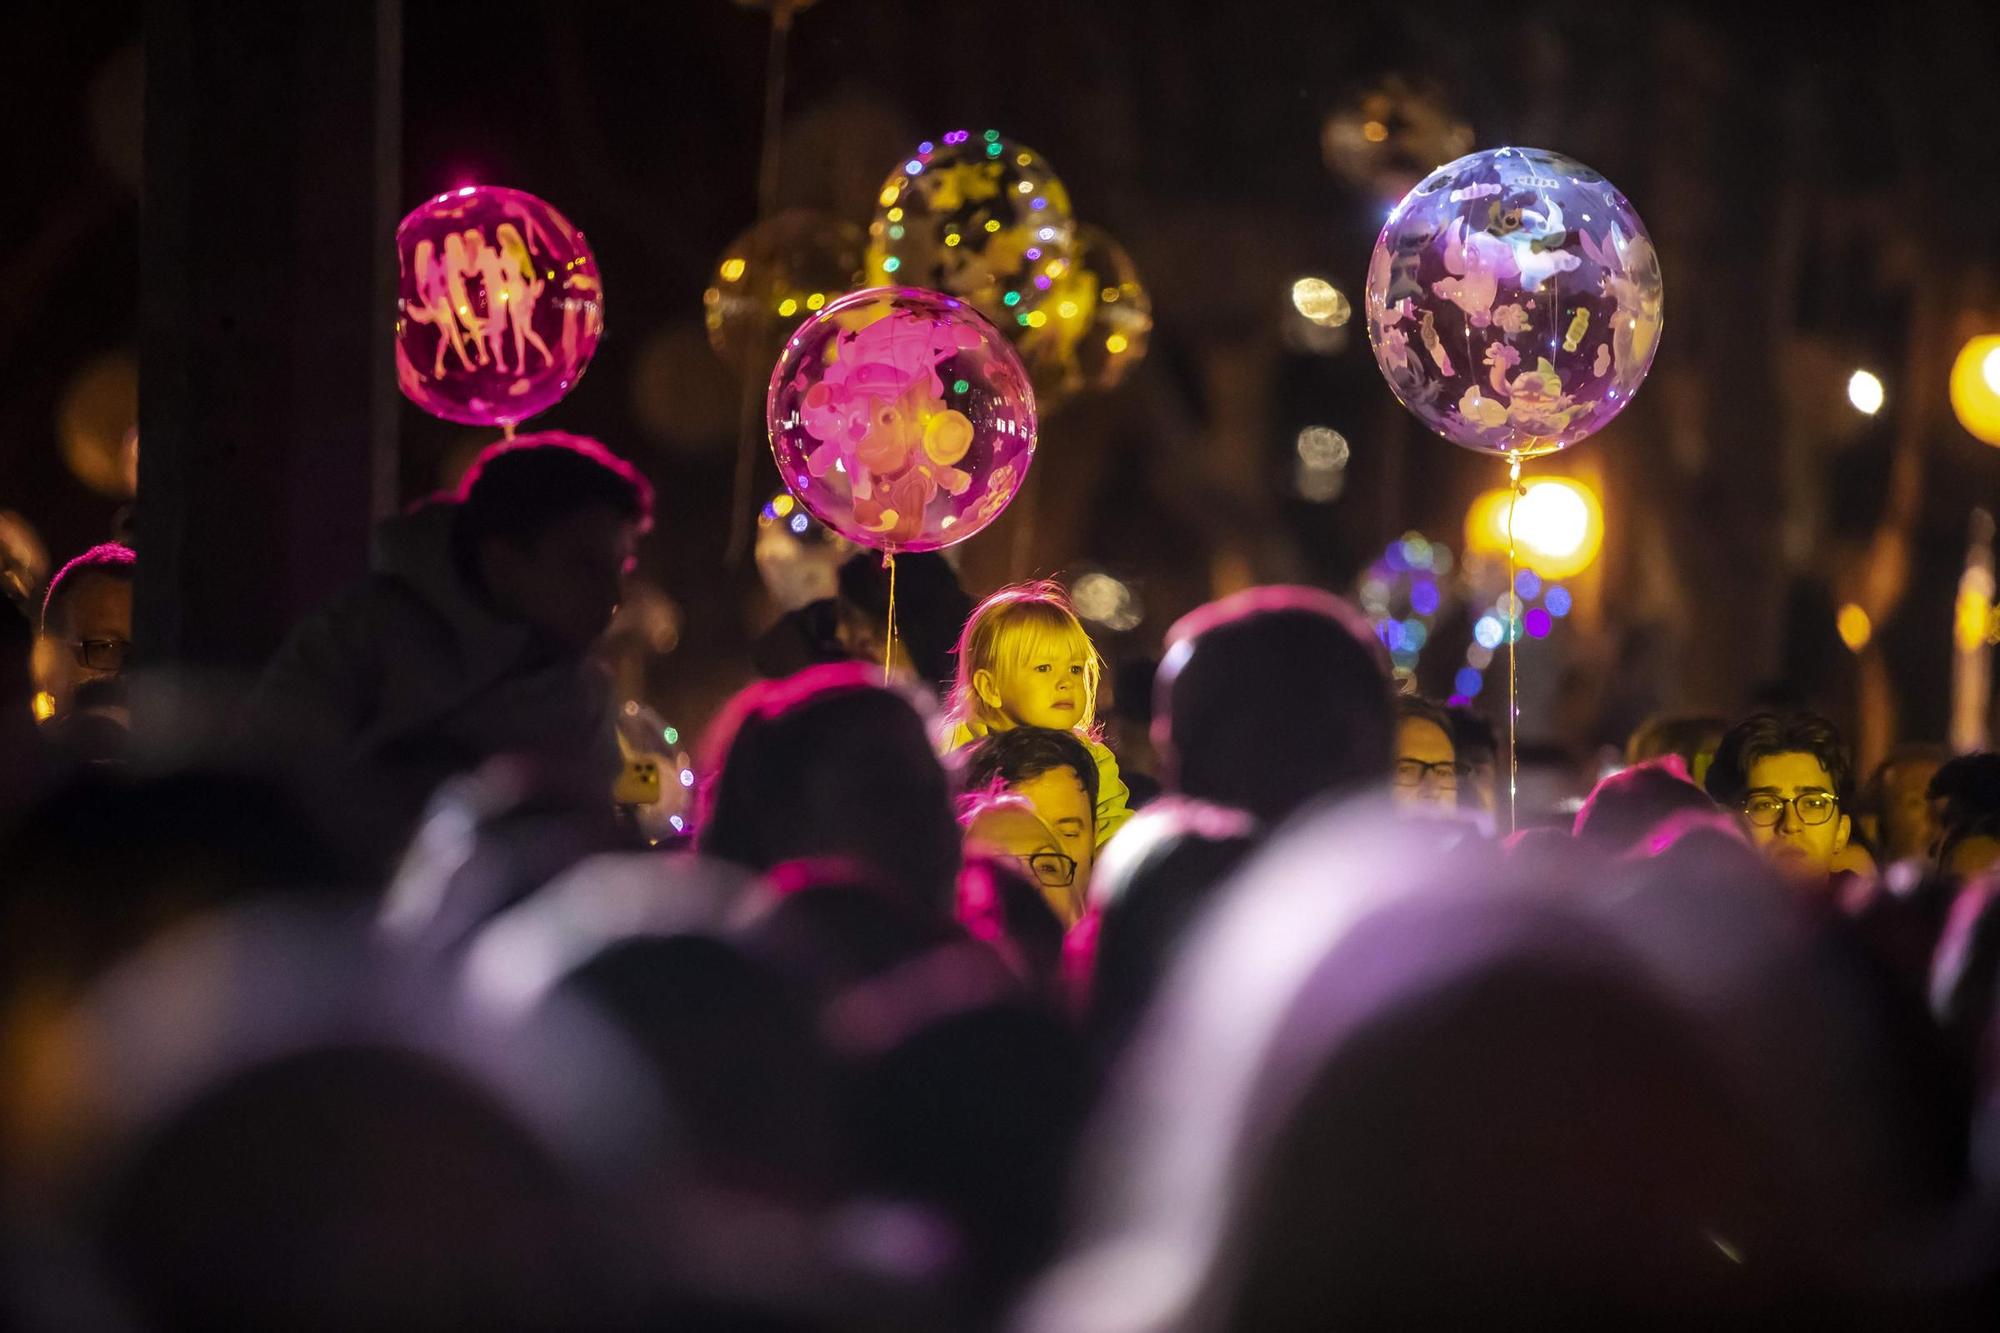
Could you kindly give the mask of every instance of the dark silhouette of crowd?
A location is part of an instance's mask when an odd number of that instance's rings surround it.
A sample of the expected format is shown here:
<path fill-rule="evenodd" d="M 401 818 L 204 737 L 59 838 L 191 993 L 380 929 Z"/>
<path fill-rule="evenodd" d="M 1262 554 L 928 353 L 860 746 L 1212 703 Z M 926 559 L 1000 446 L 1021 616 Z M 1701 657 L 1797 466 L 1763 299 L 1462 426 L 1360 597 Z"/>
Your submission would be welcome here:
<path fill-rule="evenodd" d="M 592 655 L 653 504 L 638 474 L 590 440 L 543 434 L 496 445 L 462 486 L 387 526 L 369 578 L 302 623 L 251 691 L 219 708 L 202 746 L 155 744 L 148 664 L 131 650 L 131 584 L 145 553 L 98 548 L 64 570 L 36 607 L 0 603 L 0 1300 L 8 1328 L 602 1328 L 1120 1332 L 1374 1328 L 1970 1329 L 2000 1327 L 2000 755 L 1903 749 L 1861 782 L 1833 725 L 1810 714 L 1656 718 L 1576 808 L 1509 810 L 1508 755 L 1489 720 L 1401 693 L 1367 619 L 1325 590 L 1259 586 L 1173 624 L 1148 672 L 1107 672 L 1057 583 L 1006 589 L 976 606 L 937 556 L 899 591 L 900 637 L 873 626 L 887 604 L 876 556 L 854 557 L 832 597 L 776 624 L 700 747 L 698 799 L 679 836 L 648 837 L 610 798 L 621 765 L 607 676 Z"/>

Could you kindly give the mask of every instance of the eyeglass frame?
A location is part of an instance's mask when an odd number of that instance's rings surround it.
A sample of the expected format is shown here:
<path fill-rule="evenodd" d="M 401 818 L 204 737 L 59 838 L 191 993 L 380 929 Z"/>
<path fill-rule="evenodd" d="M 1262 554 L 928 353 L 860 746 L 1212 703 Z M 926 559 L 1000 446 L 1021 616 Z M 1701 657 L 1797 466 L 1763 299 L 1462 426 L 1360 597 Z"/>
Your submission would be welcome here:
<path fill-rule="evenodd" d="M 1451 786 L 1455 789 L 1458 783 L 1471 776 L 1471 766 L 1458 760 L 1429 762 L 1411 758 L 1398 757 L 1395 761 L 1395 772 L 1392 778 L 1396 785 L 1414 790 L 1423 786 L 1426 781 L 1434 776 L 1449 777 Z M 1421 770 L 1411 780 L 1405 781 L 1404 765 L 1420 766 Z"/>
<path fill-rule="evenodd" d="M 1046 888 L 1071 888 L 1074 884 L 1078 863 L 1076 859 L 1058 851 L 1051 851 L 1020 855 L 1014 858 L 1025 867 L 1035 882 Z M 1035 863 L 1044 859 L 1061 862 L 1063 876 L 1060 880 L 1052 882 L 1044 878 Z"/>
<path fill-rule="evenodd" d="M 72 639 L 70 645 L 73 656 L 78 665 L 90 670 L 114 673 L 123 671 L 129 663 L 133 648 L 131 640 L 118 638 Z M 94 649 L 111 648 L 116 650 L 116 665 L 102 666 L 91 660 Z"/>
<path fill-rule="evenodd" d="M 1739 808 L 1745 819 L 1757 828 L 1779 828 L 1784 822 L 1785 811 L 1788 807 L 1801 827 L 1821 827 L 1831 822 L 1840 813 L 1840 799 L 1836 793 L 1823 790 L 1807 790 L 1790 797 L 1781 796 L 1774 793 L 1760 793 L 1744 797 Z M 1816 820 L 1808 819 L 1797 803 L 1804 798 L 1823 798 L 1829 803 L 1826 817 Z M 1768 823 L 1762 823 L 1751 815 L 1750 805 L 1758 801 L 1769 801 L 1775 803 L 1775 817 Z"/>

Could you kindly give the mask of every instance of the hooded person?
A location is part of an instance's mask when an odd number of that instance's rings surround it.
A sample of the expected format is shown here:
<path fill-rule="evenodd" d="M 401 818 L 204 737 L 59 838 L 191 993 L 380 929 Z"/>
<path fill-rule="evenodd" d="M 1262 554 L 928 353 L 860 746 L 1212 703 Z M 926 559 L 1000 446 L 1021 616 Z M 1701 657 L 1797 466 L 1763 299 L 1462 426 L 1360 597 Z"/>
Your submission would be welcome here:
<path fill-rule="evenodd" d="M 651 525 L 653 491 L 636 469 L 588 438 L 548 431 L 497 444 L 479 456 L 456 494 L 434 498 L 378 529 L 371 573 L 297 626 L 270 662 L 245 705 L 242 721 L 247 740 L 313 779 L 340 782 L 362 773 L 387 787 L 379 815 L 400 833 L 438 781 L 498 753 L 525 754 L 585 785 L 602 775 L 607 793 L 619 767 L 608 680 L 588 655 L 617 607 L 638 539 Z"/>

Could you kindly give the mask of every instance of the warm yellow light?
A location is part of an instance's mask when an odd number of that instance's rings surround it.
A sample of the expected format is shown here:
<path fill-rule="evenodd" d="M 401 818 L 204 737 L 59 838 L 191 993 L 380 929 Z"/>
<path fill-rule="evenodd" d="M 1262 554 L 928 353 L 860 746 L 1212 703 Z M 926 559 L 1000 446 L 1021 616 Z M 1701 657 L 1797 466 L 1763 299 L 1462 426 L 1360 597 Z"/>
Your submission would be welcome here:
<path fill-rule="evenodd" d="M 1514 507 L 1513 529 L 1516 560 L 1521 566 L 1535 570 L 1544 579 L 1559 580 L 1573 577 L 1592 565 L 1602 547 L 1603 509 L 1595 492 L 1576 479 L 1538 476 L 1524 481 L 1524 490 Z M 1503 487 L 1484 493 L 1474 501 L 1466 520 L 1467 549 L 1504 558 L 1508 550 L 1509 489 Z"/>
<path fill-rule="evenodd" d="M 1836 628 L 1840 637 L 1851 652 L 1859 653 L 1866 647 L 1872 637 L 1872 623 L 1865 610 L 1857 604 L 1849 603 L 1840 607 L 1836 617 Z"/>
<path fill-rule="evenodd" d="M 779 304 L 776 312 L 782 317 L 790 317 L 796 314 L 799 304 L 796 299 L 788 297 Z"/>
<path fill-rule="evenodd" d="M 740 257 L 732 257 L 724 259 L 720 266 L 719 272 L 722 279 L 727 282 L 734 282 L 741 279 L 746 269 L 746 261 Z"/>
<path fill-rule="evenodd" d="M 1313 275 L 1296 280 L 1292 287 L 1292 301 L 1299 313 L 1307 319 L 1325 327 L 1334 328 L 1343 326 L 1351 316 L 1351 305 L 1347 297 L 1325 279 Z"/>
<path fill-rule="evenodd" d="M 1107 351 L 1114 355 L 1122 354 L 1129 348 L 1129 340 L 1121 333 L 1113 333 L 1106 340 L 1105 344 Z"/>
<path fill-rule="evenodd" d="M 1078 312 L 1078 305 L 1073 301 L 1065 300 L 1058 305 L 1058 316 L 1066 320 L 1075 318 Z"/>
<path fill-rule="evenodd" d="M 904 210 L 900 207 L 895 207 L 888 210 L 885 216 L 887 221 L 893 223 L 902 222 L 904 215 Z"/>
<path fill-rule="evenodd" d="M 53 695 L 46 691 L 39 691 L 32 697 L 31 706 L 34 718 L 38 723 L 47 721 L 54 715 L 55 703 Z"/>
<path fill-rule="evenodd" d="M 1856 370 L 1848 380 L 1847 393 L 1851 405 L 1862 414 L 1872 416 L 1880 411 L 1885 402 L 1885 391 L 1881 379 L 1867 370 Z"/>
<path fill-rule="evenodd" d="M 1026 316 L 1027 327 L 1036 328 L 1043 327 L 1047 321 L 1047 317 L 1044 311 L 1033 311 Z"/>
<path fill-rule="evenodd" d="M 946 235 L 944 244 L 948 247 L 954 247 L 958 245 L 962 239 L 959 233 L 954 232 Z"/>
<path fill-rule="evenodd" d="M 2000 445 L 2000 333 L 1976 337 L 1968 341 L 1955 360 L 1950 376 L 1949 393 L 1954 412 L 1964 428 L 1976 438 L 1989 444 Z"/>
<path fill-rule="evenodd" d="M 1387 140 L 1389 133 L 1387 126 L 1379 120 L 1370 120 L 1364 123 L 1362 130 L 1363 137 L 1370 143 L 1381 143 Z"/>
<path fill-rule="evenodd" d="M 879 196 L 879 204 L 885 207 L 894 205 L 899 197 L 899 188 L 893 183 L 884 188 Z"/>
<path fill-rule="evenodd" d="M 771 503 L 772 510 L 777 517 L 783 518 L 791 513 L 795 504 L 794 498 L 789 492 L 775 496 Z"/>
<path fill-rule="evenodd" d="M 1000 231 L 1002 225 L 998 219 L 988 219 L 984 225 L 985 231 L 989 233 L 996 233 Z"/>
<path fill-rule="evenodd" d="M 815 311 L 821 309 L 825 302 L 825 294 L 816 292 L 809 295 L 805 303 L 807 309 Z"/>
<path fill-rule="evenodd" d="M 1960 586 L 1955 605 L 1954 630 L 1955 646 L 1959 652 L 1968 654 L 1977 650 L 1988 641 L 1993 608 L 1990 594 L 1973 575 L 1977 571 L 1968 571 Z"/>

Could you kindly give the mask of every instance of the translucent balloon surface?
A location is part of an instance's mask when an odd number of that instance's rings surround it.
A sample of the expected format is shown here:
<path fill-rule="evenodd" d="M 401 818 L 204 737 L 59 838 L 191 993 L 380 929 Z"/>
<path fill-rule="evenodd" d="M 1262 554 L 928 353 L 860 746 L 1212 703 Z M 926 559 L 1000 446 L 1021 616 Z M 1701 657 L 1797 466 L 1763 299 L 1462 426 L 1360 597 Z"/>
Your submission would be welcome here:
<path fill-rule="evenodd" d="M 1153 322 L 1150 297 L 1131 258 L 1116 240 L 1097 227 L 1077 225 L 1070 264 L 1038 307 L 1017 317 L 1007 328 L 1031 373 L 1042 409 L 1074 393 L 1112 389 L 1144 357 Z"/>
<path fill-rule="evenodd" d="M 869 229 L 868 273 L 871 283 L 909 285 L 959 296 L 995 322 L 1011 321 L 1036 308 L 1066 271 L 1074 227 L 1068 193 L 1047 162 L 1031 149 L 989 131 L 954 130 L 935 142 L 926 141 L 889 176 L 878 197 L 876 216 Z"/>
<path fill-rule="evenodd" d="M 1662 324 L 1663 289 L 1657 256 L 1643 223 L 1623 195 L 1600 175 L 1573 160 L 1540 149 L 1504 148 L 1466 156 L 1430 174 L 1392 212 L 1373 251 L 1365 294 L 1370 338 L 1379 367 L 1397 396 L 1428 428 L 1464 447 L 1505 457 L 1532 457 L 1564 448 L 1602 428 L 1629 404 L 1652 364 Z"/>
<path fill-rule="evenodd" d="M 708 337 L 718 355 L 738 373 L 752 373 L 761 382 L 797 324 L 860 283 L 865 238 L 858 224 L 815 211 L 801 209 L 782 212 L 752 227 L 729 244 L 703 296 Z"/>
<path fill-rule="evenodd" d="M 602 291 L 594 257 L 580 232 L 548 203 L 522 191 L 490 186 L 469 186 L 434 198 L 410 213 L 398 227 L 399 285 L 397 333 L 398 379 L 405 396 L 425 411 L 449 421 L 487 426 L 516 424 L 552 406 L 571 390 L 589 363 L 603 329 Z"/>
<path fill-rule="evenodd" d="M 833 301 L 792 335 L 774 372 L 767 401 L 767 418 L 774 457 L 787 488 L 819 520 L 853 542 L 884 551 L 920 551 L 949 546 L 983 529 L 1012 501 L 1034 456 L 1037 425 L 1035 397 L 1022 364 L 995 328 L 961 300 L 931 291 L 874 287 Z"/>

